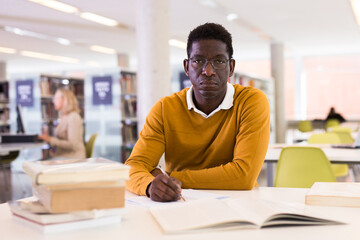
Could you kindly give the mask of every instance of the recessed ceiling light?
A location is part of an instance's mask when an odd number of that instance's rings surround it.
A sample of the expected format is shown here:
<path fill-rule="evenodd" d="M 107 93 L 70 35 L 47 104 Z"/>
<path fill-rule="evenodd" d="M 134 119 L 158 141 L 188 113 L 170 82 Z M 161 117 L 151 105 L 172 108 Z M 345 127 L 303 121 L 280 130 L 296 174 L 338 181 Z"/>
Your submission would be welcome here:
<path fill-rule="evenodd" d="M 16 53 L 16 49 L 3 47 L 0 47 L 0 52 L 3 53 L 12 54 Z"/>
<path fill-rule="evenodd" d="M 90 45 L 90 49 L 93 51 L 94 51 L 107 54 L 115 54 L 116 52 L 116 50 L 111 48 L 104 47 L 96 45 L 92 45 L 91 47 Z"/>
<path fill-rule="evenodd" d="M 217 4 L 212 0 L 200 0 L 200 4 L 207 7 L 216 8 L 217 6 Z"/>
<path fill-rule="evenodd" d="M 351 4 L 356 20 L 358 25 L 360 26 L 360 0 L 351 0 Z"/>
<path fill-rule="evenodd" d="M 232 21 L 238 18 L 238 15 L 234 13 L 231 13 L 227 15 L 227 19 L 228 21 Z"/>
<path fill-rule="evenodd" d="M 88 12 L 83 12 L 85 13 L 80 13 L 80 17 L 85 19 L 91 21 L 105 25 L 110 26 L 114 26 L 118 25 L 118 22 L 115 20 L 105 17 L 92 13 Z"/>
<path fill-rule="evenodd" d="M 17 28 L 8 26 L 5 26 L 4 29 L 5 31 L 13 33 L 18 35 L 23 36 L 31 37 L 45 40 L 54 41 L 60 44 L 65 45 L 70 45 L 70 40 L 64 38 L 60 38 L 47 35 L 34 32 Z"/>
<path fill-rule="evenodd" d="M 43 53 L 28 51 L 21 51 L 20 54 L 24 56 L 41 59 L 48 60 L 63 62 L 68 63 L 78 63 L 79 61 L 78 59 L 67 57 L 52 55 Z"/>
<path fill-rule="evenodd" d="M 63 3 L 58 1 L 52 0 L 28 0 L 28 1 L 40 4 L 47 7 L 63 12 L 68 13 L 74 13 L 78 12 L 78 9 L 75 7 L 71 5 Z"/>

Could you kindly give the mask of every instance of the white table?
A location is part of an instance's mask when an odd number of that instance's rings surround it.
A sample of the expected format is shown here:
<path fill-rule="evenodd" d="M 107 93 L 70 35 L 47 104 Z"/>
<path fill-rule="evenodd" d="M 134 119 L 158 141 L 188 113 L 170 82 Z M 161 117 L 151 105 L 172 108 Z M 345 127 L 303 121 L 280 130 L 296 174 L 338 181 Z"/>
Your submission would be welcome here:
<path fill-rule="evenodd" d="M 339 220 L 348 222 L 351 224 L 344 225 L 297 227 L 284 227 L 261 229 L 201 232 L 201 233 L 165 235 L 150 213 L 147 208 L 140 207 L 127 204 L 128 213 L 124 215 L 122 223 L 88 229 L 53 234 L 43 235 L 35 229 L 17 222 L 13 220 L 7 204 L 0 204 L 0 213 L 1 239 L 12 240 L 24 239 L 29 240 L 41 239 L 54 240 L 61 239 L 112 240 L 140 240 L 144 239 L 151 240 L 177 240 L 204 239 L 209 240 L 230 239 L 267 239 L 286 240 L 293 239 L 298 240 L 324 239 L 328 240 L 351 239 L 357 239 L 360 235 L 360 208 L 321 207 L 309 206 L 304 206 L 307 211 L 317 211 L 325 215 L 329 218 L 334 217 Z M 229 195 L 233 197 L 252 198 L 257 198 L 294 203 L 304 203 L 304 197 L 308 189 L 281 188 L 269 188 L 265 187 L 256 189 L 251 191 L 210 191 L 213 192 Z"/>
<path fill-rule="evenodd" d="M 273 185 L 273 163 L 277 163 L 281 153 L 282 147 L 291 146 L 309 146 L 320 147 L 324 152 L 331 163 L 355 164 L 360 164 L 360 149 L 351 149 L 331 148 L 331 146 L 327 144 L 306 144 L 308 145 L 302 144 L 297 145 L 275 144 L 271 144 L 268 149 L 267 153 L 265 157 L 265 161 L 267 164 L 267 177 L 268 187 Z"/>
<path fill-rule="evenodd" d="M 15 151 L 22 150 L 30 148 L 34 148 L 43 146 L 43 145 L 47 143 L 41 142 L 37 143 L 1 143 L 0 146 L 0 156 L 2 155 L 6 155 L 11 151 Z"/>

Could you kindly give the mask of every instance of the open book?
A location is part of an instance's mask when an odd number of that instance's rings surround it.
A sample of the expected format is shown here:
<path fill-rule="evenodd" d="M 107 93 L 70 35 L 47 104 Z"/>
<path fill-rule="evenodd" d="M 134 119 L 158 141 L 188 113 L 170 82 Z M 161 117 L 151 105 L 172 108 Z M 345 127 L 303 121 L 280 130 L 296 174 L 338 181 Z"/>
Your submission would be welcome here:
<path fill-rule="evenodd" d="M 179 233 L 188 231 L 205 230 L 229 229 L 242 228 L 259 228 L 275 226 L 300 225 L 316 225 L 341 224 L 341 222 L 321 218 L 308 214 L 304 214 L 304 209 L 295 205 L 286 205 L 278 203 L 254 199 L 227 199 L 223 200 L 215 199 L 203 199 L 174 205 L 170 205 L 162 207 L 156 207 L 150 208 L 151 213 L 166 233 Z"/>

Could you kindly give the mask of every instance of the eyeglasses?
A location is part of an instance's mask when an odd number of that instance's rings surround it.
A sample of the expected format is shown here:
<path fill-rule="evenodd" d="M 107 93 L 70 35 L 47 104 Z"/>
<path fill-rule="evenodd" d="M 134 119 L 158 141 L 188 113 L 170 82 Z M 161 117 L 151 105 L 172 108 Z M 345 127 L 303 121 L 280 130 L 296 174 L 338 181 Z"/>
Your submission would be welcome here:
<path fill-rule="evenodd" d="M 208 60 L 208 59 L 197 57 L 191 57 L 193 58 L 189 58 L 191 65 L 194 69 L 203 69 L 204 66 L 207 66 L 207 63 L 210 62 L 210 63 L 213 68 L 213 69 L 218 70 L 224 69 L 227 65 L 227 62 L 231 60 L 232 59 L 221 58 L 221 57 Z"/>

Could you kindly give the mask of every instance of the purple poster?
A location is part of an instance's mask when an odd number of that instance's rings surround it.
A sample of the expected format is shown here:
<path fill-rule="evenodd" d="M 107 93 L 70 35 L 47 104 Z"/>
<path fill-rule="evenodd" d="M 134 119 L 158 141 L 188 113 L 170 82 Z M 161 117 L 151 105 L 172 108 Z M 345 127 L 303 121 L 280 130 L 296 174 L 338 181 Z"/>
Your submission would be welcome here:
<path fill-rule="evenodd" d="M 93 92 L 93 105 L 112 105 L 112 77 L 110 76 L 105 76 L 101 77 L 94 77 L 92 78 Z"/>
<path fill-rule="evenodd" d="M 33 80 L 29 79 L 25 79 L 27 80 L 22 80 L 16 81 L 16 103 L 26 107 L 32 107 L 34 103 L 33 92 Z"/>

